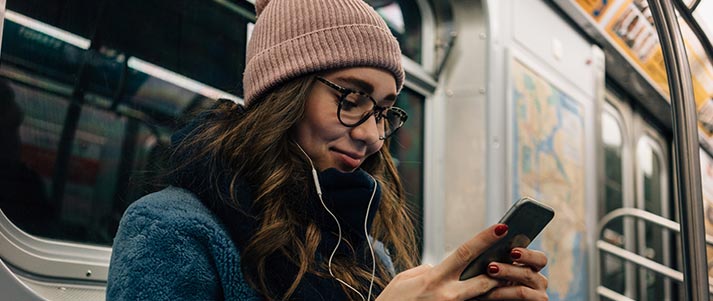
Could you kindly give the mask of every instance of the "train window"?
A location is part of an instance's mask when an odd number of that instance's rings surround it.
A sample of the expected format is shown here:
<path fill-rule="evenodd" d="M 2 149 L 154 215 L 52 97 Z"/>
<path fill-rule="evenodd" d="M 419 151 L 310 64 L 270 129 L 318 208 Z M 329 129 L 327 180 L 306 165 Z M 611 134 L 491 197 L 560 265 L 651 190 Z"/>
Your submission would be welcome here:
<path fill-rule="evenodd" d="M 392 32 L 397 38 L 401 47 L 402 53 L 416 62 L 422 62 L 422 16 L 416 1 L 418 0 L 367 0 L 366 2 L 373 6 L 386 22 Z"/>
<path fill-rule="evenodd" d="M 9 1 L 3 33 L 0 74 L 4 81 L 3 109 L 9 102 L 16 110 L 7 110 L 23 122 L 15 128 L 3 127 L 3 146 L 13 149 L 3 161 L 2 186 L 13 192 L 3 197 L 1 207 L 10 220 L 29 234 L 62 240 L 110 246 L 123 210 L 134 200 L 153 189 L 147 182 L 161 164 L 158 158 L 175 123 L 189 112 L 210 105 L 210 98 L 237 97 L 220 89 L 239 91 L 244 53 L 249 18 L 211 4 L 198 4 L 190 8 L 202 11 L 203 19 L 198 19 L 184 9 L 175 9 L 168 3 L 141 2 L 142 4 L 112 1 L 102 8 L 74 0 L 60 5 L 33 3 L 37 1 Z M 137 30 L 145 22 L 160 22 L 148 6 L 172 7 L 160 15 L 171 23 L 151 26 L 151 30 Z M 223 46 L 200 46 L 206 36 L 211 36 Z M 132 6 L 133 11 L 123 11 L 113 6 Z M 99 24 L 93 15 L 105 13 Z M 155 39 L 131 32 L 160 36 Z M 225 31 L 220 25 L 236 29 Z M 173 35 L 164 36 L 169 29 Z"/>
<path fill-rule="evenodd" d="M 7 80 L 2 80 L 2 108 L 9 108 L 9 120 L 22 120 L 16 127 L 4 127 L 2 145 L 9 148 L 1 163 L 4 167 L 0 184 L 6 192 L 1 199 L 0 207 L 12 222 L 28 233 L 48 238 L 104 245 L 110 245 L 123 210 L 128 204 L 117 201 L 142 187 L 138 186 L 128 191 L 124 189 L 128 162 L 134 162 L 133 169 L 143 170 L 155 163 L 147 158 L 148 152 L 157 150 L 158 139 L 155 131 L 131 118 L 90 106 L 83 106 L 79 114 L 73 140 L 69 141 L 70 147 L 62 143 L 63 131 L 72 101 L 67 97 L 59 96 L 39 87 Z M 68 148 L 70 152 L 63 156 L 60 150 Z M 5 75 L 11 71 L 4 67 L 2 71 Z M 65 161 L 64 165 L 57 162 Z"/>
<path fill-rule="evenodd" d="M 417 230 L 417 237 L 421 240 L 423 231 L 423 176 L 424 140 L 424 105 L 425 97 L 410 89 L 404 88 L 401 92 L 395 105 L 402 108 L 408 112 L 409 118 L 404 126 L 395 135 L 390 142 L 390 150 L 396 162 L 399 173 L 402 178 L 403 184 L 407 194 L 407 198 L 413 210 L 414 218 Z"/>
<path fill-rule="evenodd" d="M 663 190 L 663 158 L 656 143 L 647 136 L 643 136 L 637 145 L 637 176 L 639 184 L 638 207 L 663 217 L 667 215 L 664 209 Z M 669 245 L 665 243 L 666 235 L 662 228 L 642 222 L 637 224 L 638 230 L 639 254 L 662 264 L 666 264 L 665 248 Z M 639 292 L 643 300 L 660 300 L 665 295 L 663 281 L 663 277 L 642 268 L 639 272 Z"/>
<path fill-rule="evenodd" d="M 601 128 L 604 157 L 604 199 L 603 208 L 600 208 L 600 217 L 616 209 L 624 207 L 623 200 L 624 196 L 623 185 L 623 141 L 622 126 L 619 122 L 620 118 L 615 117 L 615 109 L 607 104 L 606 109 L 601 116 Z M 621 259 L 611 255 L 607 254 L 603 257 L 602 264 L 602 285 L 621 294 L 625 294 L 625 262 Z M 609 223 L 609 225 L 604 231 L 604 239 L 611 243 L 620 247 L 624 247 L 624 226 L 622 220 L 618 219 Z"/>
<path fill-rule="evenodd" d="M 8 0 L 0 63 L 0 91 L 15 95 L 13 100 L 3 95 L 0 112 L 10 112 L 22 121 L 14 128 L 3 126 L 2 139 L 14 139 L 14 144 L 3 141 L 2 145 L 14 148 L 13 169 L 4 168 L 0 185 L 18 192 L 2 199 L 2 209 L 15 224 L 28 233 L 59 240 L 110 246 L 123 211 L 130 203 L 149 192 L 162 188 L 151 184 L 162 166 L 168 138 L 178 123 L 220 97 L 239 99 L 247 38 L 254 18 L 252 4 L 246 1 L 207 1 L 187 0 L 182 7 L 165 0 L 99 2 L 84 0 L 52 1 L 28 0 Z M 420 232 L 422 226 L 423 180 L 424 96 L 405 87 L 396 104 L 409 112 L 409 120 L 392 140 L 390 148 L 398 165 Z M 405 56 L 420 59 L 420 15 L 415 4 L 405 1 L 382 1 L 375 4 L 401 42 Z M 4 106 L 11 103 L 18 109 L 5 111 Z M 19 179 L 28 182 L 18 186 Z"/>
<path fill-rule="evenodd" d="M 623 163 L 622 161 L 623 147 L 622 131 L 618 119 L 608 112 L 604 112 L 601 117 L 602 135 L 602 139 L 604 148 L 605 178 L 605 203 L 601 216 L 613 210 L 623 207 Z M 611 229 L 620 234 L 624 232 L 621 224 L 612 224 Z M 621 245 L 620 239 L 612 237 L 613 242 Z"/>
<path fill-rule="evenodd" d="M 643 177 L 644 209 L 653 213 L 660 215 L 662 215 L 662 203 L 661 198 L 662 194 L 660 182 L 661 180 L 661 168 L 660 164 L 661 160 L 660 156 L 649 142 L 645 139 L 640 141 L 637 151 L 637 155 L 640 172 L 642 173 Z"/>

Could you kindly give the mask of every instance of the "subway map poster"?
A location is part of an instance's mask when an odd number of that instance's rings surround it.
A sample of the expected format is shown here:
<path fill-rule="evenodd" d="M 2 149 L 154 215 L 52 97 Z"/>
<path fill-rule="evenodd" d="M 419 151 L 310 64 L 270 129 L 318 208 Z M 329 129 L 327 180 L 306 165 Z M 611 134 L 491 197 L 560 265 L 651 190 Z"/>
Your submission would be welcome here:
<path fill-rule="evenodd" d="M 515 60 L 512 65 L 513 131 L 513 192 L 515 197 L 530 196 L 547 204 L 555 210 L 555 217 L 533 244 L 534 248 L 544 251 L 550 260 L 544 272 L 549 278 L 548 294 L 551 300 L 587 300 L 587 268 L 586 246 L 584 161 L 585 157 L 584 128 L 584 114 L 582 105 L 562 92 L 545 79 Z"/>

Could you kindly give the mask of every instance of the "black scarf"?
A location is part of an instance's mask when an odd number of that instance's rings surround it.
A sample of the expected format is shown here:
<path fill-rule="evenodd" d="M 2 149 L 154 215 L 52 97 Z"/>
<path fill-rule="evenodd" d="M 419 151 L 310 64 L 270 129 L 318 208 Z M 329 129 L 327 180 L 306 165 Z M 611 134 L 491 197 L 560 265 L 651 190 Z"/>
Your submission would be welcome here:
<path fill-rule="evenodd" d="M 335 214 L 341 226 L 343 236 L 350 244 L 341 243 L 334 257 L 350 257 L 367 270 L 371 270 L 371 258 L 364 232 L 364 219 L 373 192 L 373 198 L 369 211 L 366 228 L 370 229 L 381 198 L 381 187 L 364 171 L 359 169 L 351 173 L 343 173 L 333 169 L 328 169 L 318 174 L 325 205 Z M 228 230 L 232 240 L 240 252 L 246 246 L 258 228 L 258 213 L 253 208 L 252 188 L 244 181 L 238 181 L 234 197 L 239 203 L 237 208 L 227 205 L 219 199 L 230 199 L 230 178 L 227 173 L 216 174 L 217 190 L 206 175 L 216 171 L 206 170 L 208 165 L 199 161 L 180 172 L 173 175 L 169 180 L 171 184 L 190 190 L 218 217 Z M 312 192 L 304 204 L 308 216 L 312 218 L 320 229 L 322 237 L 315 260 L 326 263 L 338 240 L 338 229 L 333 217 L 327 212 L 317 196 L 314 187 L 310 187 Z M 348 299 L 338 282 L 330 277 L 324 278 L 308 273 L 302 279 L 290 300 L 344 300 Z M 281 296 L 292 283 L 297 273 L 297 266 L 290 262 L 280 254 L 274 254 L 269 257 L 268 285 L 274 296 Z M 172 136 L 172 145 L 175 146 L 190 135 L 197 125 L 211 117 L 211 114 L 201 114 Z M 173 158 L 173 163 L 180 163 L 183 158 L 191 158 L 190 150 Z M 375 297 L 379 292 L 376 288 L 372 293 Z M 314 186 L 312 180 L 304 184 Z M 365 296 L 367 292 L 359 292 Z M 321 273 L 330 274 L 325 270 Z"/>

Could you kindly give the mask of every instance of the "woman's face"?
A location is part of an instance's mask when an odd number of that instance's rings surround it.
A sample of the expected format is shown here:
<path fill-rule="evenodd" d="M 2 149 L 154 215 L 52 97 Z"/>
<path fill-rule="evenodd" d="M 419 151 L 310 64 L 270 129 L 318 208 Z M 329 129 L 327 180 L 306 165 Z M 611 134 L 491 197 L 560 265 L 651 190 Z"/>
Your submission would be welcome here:
<path fill-rule="evenodd" d="M 365 160 L 369 156 L 377 152 L 383 145 L 383 140 L 379 140 L 381 133 L 373 116 L 361 124 L 355 127 L 347 127 L 340 122 L 337 115 L 339 98 L 341 93 L 319 81 L 315 82 L 305 102 L 305 116 L 296 125 L 294 138 L 309 156 L 319 171 L 334 167 L 343 172 L 351 172 L 358 168 Z M 373 97 L 379 107 L 389 107 L 394 104 L 396 97 L 396 87 L 395 80 L 392 74 L 384 70 L 368 67 L 356 67 L 338 70 L 322 77 L 344 88 L 367 93 Z"/>

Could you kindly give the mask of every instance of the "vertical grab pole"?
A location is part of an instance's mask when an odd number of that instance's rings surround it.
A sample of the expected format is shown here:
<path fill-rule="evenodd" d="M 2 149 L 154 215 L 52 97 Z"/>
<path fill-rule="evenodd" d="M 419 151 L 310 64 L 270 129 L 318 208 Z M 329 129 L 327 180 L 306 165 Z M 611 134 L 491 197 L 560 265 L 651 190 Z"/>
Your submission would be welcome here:
<path fill-rule="evenodd" d="M 676 192 L 680 204 L 681 234 L 684 270 L 685 300 L 698 301 L 708 300 L 708 280 L 705 247 L 705 235 L 701 183 L 698 132 L 696 112 L 694 106 L 695 102 L 690 69 L 679 25 L 674 9 L 670 0 L 648 0 L 654 19 L 663 52 L 668 79 L 672 109 L 674 142 L 675 171 L 677 186 Z"/>

